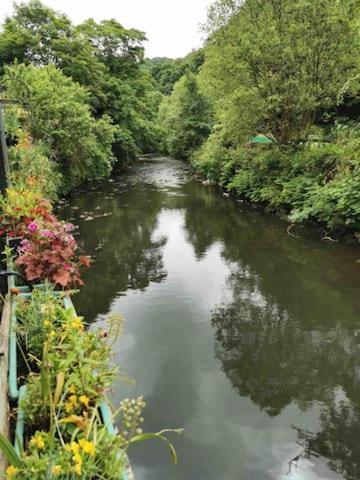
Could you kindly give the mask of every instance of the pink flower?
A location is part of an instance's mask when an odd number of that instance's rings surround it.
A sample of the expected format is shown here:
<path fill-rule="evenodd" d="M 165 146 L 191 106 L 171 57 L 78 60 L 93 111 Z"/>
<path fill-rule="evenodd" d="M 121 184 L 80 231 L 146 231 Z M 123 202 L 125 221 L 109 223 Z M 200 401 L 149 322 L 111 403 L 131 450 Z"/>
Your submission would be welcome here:
<path fill-rule="evenodd" d="M 45 229 L 43 231 L 42 229 L 41 235 L 46 238 L 54 238 L 54 233 L 52 231 Z"/>
<path fill-rule="evenodd" d="M 38 226 L 35 222 L 31 222 L 28 226 L 28 230 L 31 232 L 35 232 L 38 228 Z"/>
<path fill-rule="evenodd" d="M 73 224 L 72 223 L 69 223 L 65 224 L 65 229 L 67 232 L 71 232 L 75 228 Z"/>
<path fill-rule="evenodd" d="M 72 269 L 70 268 L 72 268 L 70 264 L 64 264 L 63 266 L 64 270 L 68 271 Z"/>
<path fill-rule="evenodd" d="M 18 249 L 24 252 L 28 250 L 30 246 L 30 244 L 29 240 L 25 239 L 21 240 L 20 245 L 20 249 Z"/>

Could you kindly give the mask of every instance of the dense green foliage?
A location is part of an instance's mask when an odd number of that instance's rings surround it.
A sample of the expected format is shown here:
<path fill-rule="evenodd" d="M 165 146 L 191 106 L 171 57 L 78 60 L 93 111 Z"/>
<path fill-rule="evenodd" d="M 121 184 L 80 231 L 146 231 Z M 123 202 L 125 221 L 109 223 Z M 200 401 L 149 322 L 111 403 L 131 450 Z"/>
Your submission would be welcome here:
<path fill-rule="evenodd" d="M 214 134 L 195 157 L 195 164 L 199 173 L 212 181 L 218 182 L 223 187 L 248 201 L 268 204 L 272 208 L 284 212 L 291 222 L 301 222 L 305 220 L 313 219 L 333 230 L 342 231 L 350 230 L 356 233 L 360 228 L 360 158 L 359 154 L 360 140 L 360 128 L 336 127 L 332 133 L 332 142 L 309 142 L 299 147 L 282 147 L 278 146 L 257 148 L 240 147 L 236 149 L 223 148 Z"/>
<path fill-rule="evenodd" d="M 211 114 L 209 105 L 205 97 L 200 93 L 195 75 L 191 73 L 187 73 L 176 83 L 171 96 L 164 98 L 159 110 L 159 122 L 164 132 L 163 150 L 178 158 L 188 158 L 202 143 L 207 137 L 211 130 Z"/>
<path fill-rule="evenodd" d="M 257 130 L 272 134 L 279 142 L 284 144 L 305 138 L 319 112 L 335 103 L 340 90 L 357 67 L 357 53 L 359 46 L 357 31 L 355 0 L 340 2 L 297 0 L 270 1 L 248 0 L 230 18 L 227 24 L 211 36 L 206 53 L 206 62 L 201 75 L 204 86 L 214 100 L 227 140 L 237 144 Z"/>
<path fill-rule="evenodd" d="M 58 190 L 67 191 L 85 180 L 107 177 L 112 169 L 133 162 L 139 154 L 161 150 L 181 159 L 190 159 L 197 173 L 250 201 L 264 203 L 284 212 L 292 223 L 314 219 L 332 230 L 357 232 L 359 228 L 359 162 L 357 145 L 359 137 L 360 74 L 359 51 L 360 0 L 215 0 L 209 8 L 207 24 L 202 27 L 208 36 L 204 48 L 192 52 L 183 59 L 156 58 L 144 60 L 144 34 L 138 30 L 126 29 L 114 19 L 97 23 L 91 19 L 74 26 L 67 17 L 46 7 L 37 0 L 32 0 L 27 4 L 17 4 L 13 17 L 7 19 L 0 34 L 0 74 L 8 96 L 21 101 L 21 107 L 9 110 L 7 120 L 13 180 L 23 185 L 41 172 L 40 183 L 48 196 L 55 197 Z M 258 132 L 272 139 L 273 146 L 253 146 L 249 140 Z"/>
<path fill-rule="evenodd" d="M 151 59 L 147 59 L 145 63 L 146 67 L 156 82 L 156 85 L 160 92 L 165 95 L 170 95 L 176 82 L 187 72 L 198 73 L 198 72 L 204 61 L 204 50 L 202 49 L 191 51 L 184 59 L 174 59 L 163 57 L 156 57 Z"/>
<path fill-rule="evenodd" d="M 41 141 L 49 156 L 60 169 L 64 177 L 65 185 L 76 185 L 87 179 L 102 178 L 110 173 L 112 158 L 111 146 L 114 140 L 116 129 L 111 125 L 110 117 L 105 116 L 96 120 L 91 114 L 88 102 L 88 94 L 85 89 L 65 76 L 51 64 L 40 69 L 32 65 L 26 66 L 22 64 L 6 68 L 4 78 L 8 93 L 11 97 L 23 100 L 29 107 L 30 114 L 23 116 L 20 122 L 35 142 Z"/>
<path fill-rule="evenodd" d="M 247 0 L 243 2 L 228 0 L 217 0 L 210 9 L 206 29 L 209 35 L 205 52 L 205 62 L 198 76 L 201 91 L 212 105 L 215 113 L 215 125 L 209 139 L 193 156 L 193 165 L 200 175 L 219 184 L 246 200 L 263 203 L 286 213 L 291 223 L 312 219 L 337 232 L 351 231 L 357 233 L 360 227 L 360 160 L 359 155 L 360 129 L 339 116 L 344 114 L 357 121 L 358 115 L 351 105 L 357 105 L 360 91 L 358 78 L 360 73 L 358 56 L 360 8 L 360 0 L 351 0 L 328 2 L 324 0 L 287 0 L 277 1 Z M 261 132 L 273 139 L 274 145 L 265 147 L 248 144 L 250 136 Z"/>
<path fill-rule="evenodd" d="M 109 174 L 112 165 L 133 162 L 139 153 L 152 151 L 157 148 L 159 130 L 155 121 L 161 97 L 155 86 L 156 82 L 144 66 L 143 33 L 132 29 L 128 30 L 114 20 L 108 20 L 97 23 L 90 19 L 75 27 L 65 15 L 52 10 L 36 0 L 32 0 L 28 3 L 16 5 L 13 17 L 6 19 L 0 35 L 0 72 L 5 78 L 4 84 L 8 89 L 8 96 L 28 102 L 31 109 L 28 128 L 31 137 L 48 148 L 47 155 L 56 163 L 64 177 L 63 188 L 67 190 L 87 179 L 103 177 Z"/>

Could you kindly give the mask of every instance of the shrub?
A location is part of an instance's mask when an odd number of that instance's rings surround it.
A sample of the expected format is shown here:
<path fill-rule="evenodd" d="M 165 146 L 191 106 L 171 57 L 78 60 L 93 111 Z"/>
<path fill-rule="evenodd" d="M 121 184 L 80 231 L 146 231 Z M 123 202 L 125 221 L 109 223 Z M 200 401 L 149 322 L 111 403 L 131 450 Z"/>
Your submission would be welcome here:
<path fill-rule="evenodd" d="M 355 234 L 360 230 L 360 131 L 359 126 L 343 126 L 337 125 L 330 134 L 333 143 L 325 142 L 321 138 L 316 142 L 311 142 L 295 147 L 281 147 L 277 146 L 249 148 L 245 146 L 235 149 L 223 146 L 220 134 L 213 134 L 193 157 L 193 166 L 199 175 L 212 180 L 250 202 L 262 202 L 287 213 L 290 222 L 303 222 L 311 219 L 320 223 L 329 230 L 341 233 L 349 231 Z"/>
<path fill-rule="evenodd" d="M 22 129 L 29 132 L 34 141 L 41 142 L 46 147 L 52 161 L 55 161 L 64 177 L 63 190 L 68 190 L 86 180 L 102 178 L 110 173 L 113 160 L 111 147 L 114 140 L 116 129 L 111 123 L 110 117 L 104 116 L 96 120 L 92 117 L 89 102 L 89 95 L 85 89 L 66 76 L 52 64 L 41 67 L 19 65 L 6 67 L 4 79 L 6 83 L 8 93 L 11 97 L 21 100 L 29 106 L 31 115 L 23 115 L 19 110 L 15 110 L 21 117 L 19 121 Z"/>
<path fill-rule="evenodd" d="M 8 189 L 6 198 L 0 198 L 0 205 L 3 213 L 0 218 L 2 235 L 6 233 L 9 237 L 22 237 L 15 264 L 23 269 L 27 280 L 31 282 L 40 282 L 46 280 L 66 288 L 75 285 L 83 284 L 80 275 L 80 266 L 89 266 L 90 262 L 88 257 L 79 255 L 77 244 L 71 232 L 75 226 L 58 220 L 52 213 L 51 205 L 37 193 L 19 188 L 17 189 Z"/>

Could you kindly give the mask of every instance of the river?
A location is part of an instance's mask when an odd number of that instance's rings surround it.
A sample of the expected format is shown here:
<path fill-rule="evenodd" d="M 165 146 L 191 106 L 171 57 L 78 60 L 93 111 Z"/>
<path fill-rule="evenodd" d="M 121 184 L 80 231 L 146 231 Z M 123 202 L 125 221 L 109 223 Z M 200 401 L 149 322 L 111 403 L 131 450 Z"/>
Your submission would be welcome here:
<path fill-rule="evenodd" d="M 181 436 L 172 435 L 179 459 L 178 465 L 173 465 L 167 447 L 159 441 L 149 441 L 133 447 L 130 456 L 137 480 L 299 480 L 360 479 L 360 323 L 359 250 L 349 246 L 320 240 L 318 233 L 308 228 L 297 229 L 298 238 L 288 235 L 285 222 L 275 216 L 261 212 L 223 195 L 216 188 L 202 185 L 191 178 L 182 162 L 159 157 L 137 165 L 128 173 L 78 193 L 62 209 L 62 215 L 79 225 L 78 243 L 88 253 L 96 256 L 95 262 L 84 277 L 86 283 L 75 302 L 78 310 L 97 326 L 103 326 L 108 312 L 121 312 L 125 318 L 123 333 L 114 345 L 114 361 L 133 382 L 118 381 L 114 386 L 112 396 L 117 401 L 130 396 L 144 395 L 147 402 L 145 428 L 149 432 L 165 428 L 185 428 Z"/>

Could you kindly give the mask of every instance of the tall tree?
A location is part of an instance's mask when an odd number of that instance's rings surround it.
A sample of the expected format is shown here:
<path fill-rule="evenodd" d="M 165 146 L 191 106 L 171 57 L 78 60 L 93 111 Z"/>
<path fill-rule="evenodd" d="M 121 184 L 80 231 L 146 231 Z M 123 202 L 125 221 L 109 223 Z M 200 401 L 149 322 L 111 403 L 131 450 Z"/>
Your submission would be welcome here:
<path fill-rule="evenodd" d="M 113 160 L 111 148 L 116 130 L 108 116 L 104 116 L 96 120 L 92 117 L 88 102 L 88 94 L 85 89 L 71 79 L 62 74 L 54 65 L 48 65 L 40 68 L 32 65 L 20 65 L 6 67 L 4 79 L 10 97 L 19 99 L 29 107 L 29 115 L 25 115 L 22 110 L 14 109 L 14 115 L 19 117 L 18 122 L 21 128 L 29 132 L 33 140 L 42 143 L 51 159 L 59 168 L 64 177 L 63 190 L 68 190 L 84 181 L 106 177 L 110 173 Z"/>
<path fill-rule="evenodd" d="M 314 121 L 317 112 L 334 104 L 339 91 L 347 79 L 357 68 L 357 55 L 359 40 L 356 21 L 359 13 L 359 0 L 337 0 L 330 2 L 326 0 L 247 0 L 234 6 L 234 13 L 224 18 L 218 29 L 210 36 L 206 53 L 206 61 L 201 75 L 202 81 L 210 96 L 215 99 L 219 118 L 230 142 L 237 143 L 256 130 L 270 133 L 281 143 L 288 143 L 303 137 Z M 230 4 L 227 0 L 216 2 L 217 9 Z M 215 21 L 210 16 L 210 28 Z"/>
<path fill-rule="evenodd" d="M 208 103 L 206 99 L 199 90 L 196 76 L 189 72 L 176 83 L 173 91 L 170 97 L 166 97 L 160 107 L 159 116 L 159 121 L 164 133 L 164 147 L 167 152 L 175 157 L 187 159 L 204 141 L 210 133 L 211 129 L 211 111 Z"/>
<path fill-rule="evenodd" d="M 118 160 L 127 162 L 134 159 L 139 152 L 155 149 L 157 142 L 157 131 L 155 123 L 160 97 L 150 76 L 143 68 L 144 49 L 143 44 L 146 35 L 136 29 L 126 29 L 114 19 L 98 23 L 90 19 L 77 26 L 73 25 L 68 17 L 45 6 L 38 0 L 32 0 L 28 3 L 15 4 L 15 13 L 11 18 L 7 18 L 0 36 L 0 69 L 9 64 L 17 62 L 39 66 L 52 64 L 88 90 L 90 94 L 88 98 L 93 114 L 97 118 L 104 114 L 109 115 L 118 127 L 118 132 L 113 146 L 113 150 Z"/>

